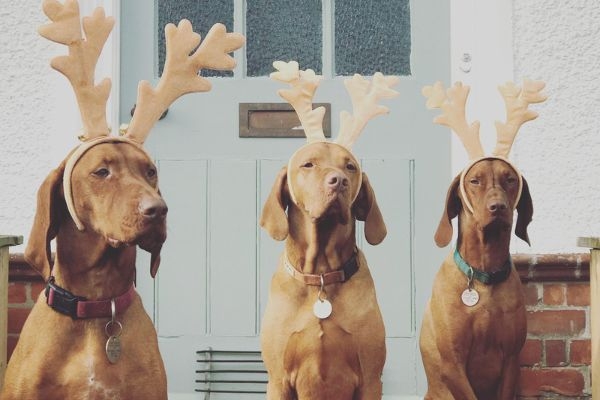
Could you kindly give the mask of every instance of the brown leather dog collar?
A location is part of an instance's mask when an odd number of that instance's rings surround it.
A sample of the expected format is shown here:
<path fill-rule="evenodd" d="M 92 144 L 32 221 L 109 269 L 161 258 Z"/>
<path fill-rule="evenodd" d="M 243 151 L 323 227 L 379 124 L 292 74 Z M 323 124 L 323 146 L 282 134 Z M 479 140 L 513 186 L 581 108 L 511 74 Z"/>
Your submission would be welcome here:
<path fill-rule="evenodd" d="M 352 257 L 342 265 L 340 269 L 322 274 L 305 274 L 297 270 L 289 261 L 286 254 L 284 265 L 286 271 L 295 279 L 307 285 L 314 286 L 323 286 L 335 283 L 342 283 L 349 280 L 359 269 L 357 258 L 357 252 L 355 251 Z"/>
<path fill-rule="evenodd" d="M 54 277 L 50 277 L 46 286 L 45 293 L 48 305 L 56 311 L 75 319 L 104 318 L 111 318 L 112 314 L 111 308 L 111 304 L 114 300 L 116 314 L 120 314 L 124 312 L 133 301 L 135 290 L 133 283 L 130 288 L 123 294 L 112 299 L 98 300 L 88 300 L 84 297 L 74 295 L 70 292 L 54 283 Z"/>

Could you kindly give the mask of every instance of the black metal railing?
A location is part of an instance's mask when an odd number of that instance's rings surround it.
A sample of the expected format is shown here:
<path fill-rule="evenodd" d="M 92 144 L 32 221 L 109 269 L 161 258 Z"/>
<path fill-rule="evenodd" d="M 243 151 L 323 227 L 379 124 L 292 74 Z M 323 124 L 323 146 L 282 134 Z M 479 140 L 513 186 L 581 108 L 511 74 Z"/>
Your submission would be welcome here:
<path fill-rule="evenodd" d="M 196 371 L 197 379 L 194 381 L 200 386 L 194 390 L 205 394 L 205 399 L 209 399 L 211 393 L 251 394 L 266 394 L 267 373 L 262 360 L 260 351 L 214 350 L 210 348 L 206 350 L 197 351 L 197 360 L 199 367 Z"/>

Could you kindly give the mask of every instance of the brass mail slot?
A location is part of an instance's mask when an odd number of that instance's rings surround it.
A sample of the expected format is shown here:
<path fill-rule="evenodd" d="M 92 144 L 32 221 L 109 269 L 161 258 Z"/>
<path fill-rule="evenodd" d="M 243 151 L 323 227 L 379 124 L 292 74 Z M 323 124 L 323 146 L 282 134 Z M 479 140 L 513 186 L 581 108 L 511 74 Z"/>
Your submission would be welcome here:
<path fill-rule="evenodd" d="M 296 113 L 292 106 L 287 103 L 239 103 L 239 137 L 260 138 L 270 138 L 285 137 L 302 138 L 306 136 Z M 326 137 L 331 137 L 331 107 L 330 103 L 314 103 L 313 108 L 321 106 L 325 107 L 326 111 L 323 121 L 323 130 Z"/>

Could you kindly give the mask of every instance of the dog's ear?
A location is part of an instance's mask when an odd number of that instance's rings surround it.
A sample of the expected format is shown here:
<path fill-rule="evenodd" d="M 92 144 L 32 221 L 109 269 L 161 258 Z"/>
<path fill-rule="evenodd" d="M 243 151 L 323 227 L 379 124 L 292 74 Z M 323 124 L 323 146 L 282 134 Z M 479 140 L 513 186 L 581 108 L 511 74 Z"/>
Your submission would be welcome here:
<path fill-rule="evenodd" d="M 162 246 L 162 245 L 151 251 L 150 273 L 152 278 L 155 278 L 156 275 L 161 261 L 160 253 Z"/>
<path fill-rule="evenodd" d="M 387 230 L 383 218 L 376 200 L 374 192 L 366 174 L 362 172 L 362 183 L 357 197 L 353 205 L 353 210 L 357 220 L 364 221 L 364 232 L 368 243 L 372 245 L 377 245 L 383 241 L 387 234 Z"/>
<path fill-rule="evenodd" d="M 160 254 L 162 247 L 162 245 L 160 245 L 150 251 L 151 255 L 150 268 L 151 277 L 155 279 L 161 260 Z M 157 188 L 158 195 L 162 197 L 162 194 L 159 188 Z"/>
<path fill-rule="evenodd" d="M 529 245 L 530 243 L 528 235 L 527 228 L 529 224 L 532 220 L 533 210 L 533 205 L 528 185 L 524 177 L 523 180 L 523 186 L 521 196 L 517 205 L 516 209 L 518 214 L 517 221 L 515 229 L 515 234 Z"/>
<path fill-rule="evenodd" d="M 27 262 L 42 275 L 45 280 L 49 278 L 51 270 L 51 253 L 50 242 L 57 235 L 59 227 L 67 214 L 66 205 L 62 191 L 62 181 L 65 163 L 63 162 L 59 167 L 50 173 L 39 188 L 37 196 L 37 206 L 33 224 L 25 251 L 24 255 Z"/>
<path fill-rule="evenodd" d="M 458 193 L 458 186 L 460 182 L 460 174 L 454 178 L 449 188 L 446 199 L 444 211 L 441 218 L 436 232 L 434 238 L 435 242 L 438 247 L 446 247 L 451 241 L 453 232 L 452 221 L 459 213 L 462 206 Z"/>
<path fill-rule="evenodd" d="M 287 239 L 289 228 L 286 210 L 290 198 L 287 186 L 287 168 L 283 167 L 279 173 L 263 208 L 260 220 L 260 226 L 264 228 L 273 239 L 280 241 Z"/>

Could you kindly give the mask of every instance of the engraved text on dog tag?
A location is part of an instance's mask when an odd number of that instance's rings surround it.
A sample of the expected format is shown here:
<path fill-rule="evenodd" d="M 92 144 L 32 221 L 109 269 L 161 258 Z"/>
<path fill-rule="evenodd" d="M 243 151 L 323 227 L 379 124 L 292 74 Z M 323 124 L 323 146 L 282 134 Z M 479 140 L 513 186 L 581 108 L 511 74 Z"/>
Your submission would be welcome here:
<path fill-rule="evenodd" d="M 107 339 L 105 350 L 106 348 L 106 354 L 108 359 L 111 364 L 115 364 L 120 357 L 121 353 L 121 344 L 120 340 L 118 336 L 111 336 Z"/>
<path fill-rule="evenodd" d="M 462 302 L 467 306 L 471 307 L 477 304 L 479 300 L 479 295 L 477 291 L 474 289 L 468 288 L 463 291 L 463 292 L 461 296 Z"/>
<path fill-rule="evenodd" d="M 331 303 L 327 300 L 326 299 L 320 300 L 322 299 L 317 299 L 313 306 L 313 313 L 317 318 L 321 319 L 325 319 L 329 317 L 331 315 L 332 311 L 332 307 Z"/>

